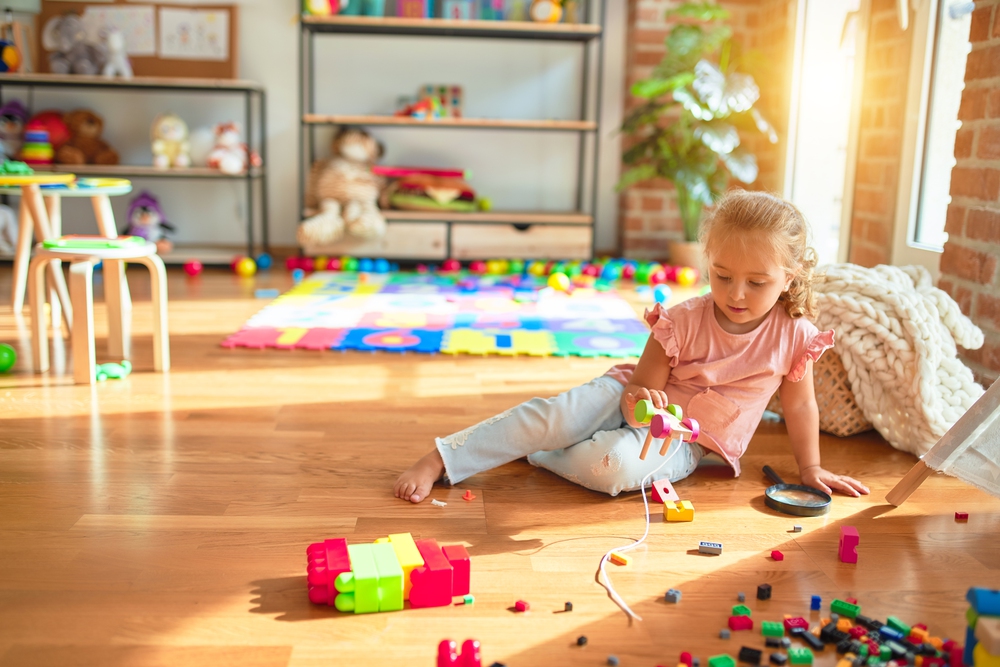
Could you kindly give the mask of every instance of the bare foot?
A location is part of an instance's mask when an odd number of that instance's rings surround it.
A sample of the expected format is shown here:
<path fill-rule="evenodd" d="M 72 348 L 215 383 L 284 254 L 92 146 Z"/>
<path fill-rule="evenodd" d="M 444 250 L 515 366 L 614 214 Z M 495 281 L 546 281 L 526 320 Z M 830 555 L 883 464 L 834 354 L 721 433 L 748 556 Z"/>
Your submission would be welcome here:
<path fill-rule="evenodd" d="M 394 488 L 394 495 L 399 498 L 413 502 L 418 503 L 425 499 L 430 492 L 435 481 L 441 478 L 444 472 L 444 464 L 440 454 L 436 448 L 415 463 L 397 479 Z"/>

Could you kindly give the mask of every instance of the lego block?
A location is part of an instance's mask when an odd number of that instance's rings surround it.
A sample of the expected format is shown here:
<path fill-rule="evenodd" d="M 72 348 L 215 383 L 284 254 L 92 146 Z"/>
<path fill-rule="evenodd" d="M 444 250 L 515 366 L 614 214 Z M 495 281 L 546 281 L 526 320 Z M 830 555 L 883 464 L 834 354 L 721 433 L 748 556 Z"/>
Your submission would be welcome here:
<path fill-rule="evenodd" d="M 474 604 L 475 599 L 473 595 L 469 594 L 467 594 L 463 596 L 463 604 L 468 605 Z"/>
<path fill-rule="evenodd" d="M 802 526 L 800 525 L 793 525 L 793 529 L 792 532 L 797 533 L 803 532 L 802 531 Z"/>
<path fill-rule="evenodd" d="M 787 657 L 784 653 L 774 652 L 769 657 L 769 662 L 774 665 L 781 667 L 787 663 Z"/>
<path fill-rule="evenodd" d="M 668 501 L 678 501 L 680 500 L 678 495 L 672 486 L 669 480 L 664 478 L 664 479 L 657 480 L 652 483 L 652 500 L 655 502 L 664 503 Z"/>
<path fill-rule="evenodd" d="M 357 614 L 379 612 L 378 570 L 372 550 L 373 544 L 354 544 L 347 547 L 351 563 L 351 571 L 340 574 L 335 581 L 336 588 L 339 593 L 335 600 L 335 605 L 338 610 L 344 612 L 353 612 Z"/>
<path fill-rule="evenodd" d="M 665 601 L 673 603 L 677 603 L 681 600 L 682 594 L 679 590 L 671 588 L 666 592 L 665 597 Z"/>
<path fill-rule="evenodd" d="M 390 543 L 371 544 L 371 550 L 378 573 L 379 612 L 403 610 L 403 570 Z"/>
<path fill-rule="evenodd" d="M 831 611 L 840 615 L 852 618 L 856 618 L 860 612 L 860 607 L 861 606 L 837 599 L 834 599 L 831 603 Z"/>
<path fill-rule="evenodd" d="M 981 615 L 994 616 L 1000 616 L 1000 590 L 990 590 L 985 588 L 973 587 L 967 593 L 966 598 L 969 603 L 976 612 Z"/>
<path fill-rule="evenodd" d="M 618 667 L 619 663 L 619 659 L 613 655 L 609 655 L 607 659 L 606 664 L 612 667 Z"/>
<path fill-rule="evenodd" d="M 787 617 L 783 622 L 785 630 L 789 632 L 789 633 L 796 628 L 808 630 L 809 625 L 808 621 L 802 617 Z"/>
<path fill-rule="evenodd" d="M 862 626 L 858 625 L 851 628 L 848 632 L 849 635 L 855 639 L 859 639 L 867 635 L 868 630 Z"/>
<path fill-rule="evenodd" d="M 723 544 L 718 542 L 700 541 L 699 544 L 699 552 L 704 554 L 721 555 L 723 550 Z"/>
<path fill-rule="evenodd" d="M 797 647 L 788 649 L 788 656 L 790 664 L 813 664 L 813 654 L 811 650 L 807 648 L 799 648 Z"/>
<path fill-rule="evenodd" d="M 817 611 L 821 609 L 822 600 L 820 596 L 816 595 L 811 596 L 810 610 Z"/>
<path fill-rule="evenodd" d="M 762 635 L 768 637 L 780 637 L 784 635 L 784 628 L 781 622 L 775 622 L 763 621 L 761 624 Z"/>
<path fill-rule="evenodd" d="M 782 637 L 769 636 L 765 638 L 765 643 L 766 647 L 779 648 L 783 646 Z"/>
<path fill-rule="evenodd" d="M 839 631 L 847 633 L 854 627 L 850 619 L 845 618 L 836 620 L 836 626 Z"/>
<path fill-rule="evenodd" d="M 573 611 L 573 603 L 571 602 L 566 602 L 564 606 L 564 612 L 568 612 Z"/>
<path fill-rule="evenodd" d="M 907 639 L 912 643 L 919 645 L 927 641 L 929 634 L 926 629 L 917 626 L 913 626 Z"/>
<path fill-rule="evenodd" d="M 725 639 L 727 640 L 731 638 L 731 631 L 728 629 L 721 629 L 719 635 L 721 639 Z"/>
<path fill-rule="evenodd" d="M 446 639 L 440 642 L 438 648 L 438 654 L 437 667 L 481 667 L 480 643 L 477 640 L 469 639 L 463 642 L 461 652 L 458 652 L 456 644 L 453 640 Z"/>
<path fill-rule="evenodd" d="M 856 549 L 859 543 L 859 534 L 856 528 L 852 526 L 841 526 L 841 532 L 838 551 L 840 561 L 846 563 L 857 563 L 858 558 Z"/>
<path fill-rule="evenodd" d="M 588 640 L 586 636 L 579 636 L 576 641 L 576 642 L 578 646 L 582 646 L 586 645 Z"/>
<path fill-rule="evenodd" d="M 762 655 L 762 651 L 758 649 L 755 649 L 745 646 L 740 649 L 738 656 L 738 661 L 754 665 L 759 665 Z"/>
<path fill-rule="evenodd" d="M 744 592 L 739 592 L 737 596 L 738 601 L 742 603 L 746 601 L 746 596 Z"/>
<path fill-rule="evenodd" d="M 849 597 L 844 600 L 850 604 L 857 605 L 858 603 L 857 599 L 856 599 L 852 597 Z"/>
<path fill-rule="evenodd" d="M 420 554 L 424 561 L 424 565 L 413 569 L 410 576 L 412 585 L 410 593 L 410 603 L 412 608 L 419 608 L 450 605 L 453 587 L 453 569 L 434 539 L 423 539 L 415 542 Z"/>
<path fill-rule="evenodd" d="M 613 563 L 617 565 L 623 566 L 627 566 L 631 564 L 631 557 L 625 554 L 617 552 L 611 552 L 609 556 L 609 560 Z"/>
<path fill-rule="evenodd" d="M 780 551 L 776 550 L 772 550 L 771 554 L 771 558 L 776 561 L 782 561 L 784 558 L 784 554 Z"/>
<path fill-rule="evenodd" d="M 968 627 L 966 629 L 966 637 L 963 655 L 963 663 L 970 666 L 975 664 L 974 650 L 978 645 L 978 640 L 975 636 L 974 628 Z"/>
<path fill-rule="evenodd" d="M 968 521 L 968 512 L 964 512 L 957 511 L 955 514 L 955 521 Z"/>
<path fill-rule="evenodd" d="M 732 607 L 732 616 L 752 616 L 752 613 L 750 609 L 744 605 L 736 605 Z"/>
<path fill-rule="evenodd" d="M 403 596 L 404 601 L 408 600 L 412 584 L 410 579 L 413 569 L 422 566 L 424 562 L 410 533 L 402 533 L 398 534 L 390 534 L 387 539 L 394 550 L 398 561 L 402 568 L 404 585 Z"/>
<path fill-rule="evenodd" d="M 683 664 L 691 666 L 693 663 L 693 659 L 690 653 L 686 651 L 680 653 L 679 664 Z"/>
<path fill-rule="evenodd" d="M 694 508 L 692 503 L 686 500 L 676 501 L 668 500 L 664 502 L 664 519 L 669 522 L 691 522 L 694 518 Z"/>
<path fill-rule="evenodd" d="M 736 663 L 732 656 L 725 654 L 718 655 L 709 657 L 708 662 L 708 667 L 735 667 Z"/>
<path fill-rule="evenodd" d="M 826 623 L 820 631 L 819 637 L 821 641 L 827 644 L 838 644 L 843 641 L 849 639 L 849 635 L 845 632 L 840 631 L 834 623 Z"/>
<path fill-rule="evenodd" d="M 729 628 L 734 631 L 747 630 L 753 630 L 753 620 L 748 616 L 730 616 L 728 623 Z"/>
<path fill-rule="evenodd" d="M 897 640 L 897 641 L 903 639 L 904 637 L 903 633 L 896 629 L 887 625 L 882 627 L 879 631 L 879 633 L 882 637 L 886 639 Z"/>
<path fill-rule="evenodd" d="M 528 602 L 521 600 L 517 600 L 514 606 L 517 612 L 525 612 L 530 609 L 530 605 Z"/>
<path fill-rule="evenodd" d="M 346 539 L 340 538 L 312 544 L 307 549 L 307 571 L 308 593 L 310 601 L 314 603 L 334 606 L 337 595 L 335 580 L 340 574 L 350 571 L 350 560 L 347 549 Z"/>
<path fill-rule="evenodd" d="M 449 545 L 442 547 L 442 551 L 445 557 L 453 568 L 452 593 L 453 596 L 464 596 L 470 592 L 470 586 L 471 564 L 470 557 L 465 547 L 461 545 Z"/>
<path fill-rule="evenodd" d="M 765 583 L 758 586 L 757 593 L 757 600 L 766 600 L 771 598 L 772 591 L 772 587 L 768 584 Z"/>
<path fill-rule="evenodd" d="M 886 621 L 886 625 L 900 632 L 904 637 L 910 633 L 911 628 L 895 616 L 889 616 Z"/>
<path fill-rule="evenodd" d="M 802 628 L 794 628 L 789 632 L 793 636 L 810 645 L 814 650 L 821 651 L 824 649 L 824 644 L 817 636 Z"/>
<path fill-rule="evenodd" d="M 988 653 L 995 656 L 1000 656 L 1000 618 L 994 617 L 980 617 L 977 621 L 975 628 L 975 637 Z"/>

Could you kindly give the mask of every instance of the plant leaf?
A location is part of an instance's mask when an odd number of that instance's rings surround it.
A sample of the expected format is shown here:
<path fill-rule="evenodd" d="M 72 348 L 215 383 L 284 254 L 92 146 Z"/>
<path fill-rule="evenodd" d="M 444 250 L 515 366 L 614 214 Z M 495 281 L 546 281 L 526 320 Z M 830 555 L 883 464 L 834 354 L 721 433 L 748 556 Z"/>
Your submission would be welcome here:
<path fill-rule="evenodd" d="M 631 90 L 632 95 L 643 98 L 657 98 L 680 87 L 690 84 L 694 79 L 694 75 L 689 72 L 684 72 L 664 79 L 658 78 L 651 78 L 642 80 L 635 83 Z"/>
<path fill-rule="evenodd" d="M 716 120 L 706 123 L 698 124 L 694 129 L 694 136 L 699 139 L 711 150 L 720 155 L 731 153 L 734 149 L 740 145 L 740 137 L 735 127 L 727 122 Z"/>
<path fill-rule="evenodd" d="M 692 86 L 703 104 L 717 117 L 724 117 L 733 112 L 743 112 L 749 110 L 759 98 L 759 89 L 751 76 L 739 73 L 733 73 L 727 76 L 714 64 L 706 60 L 700 60 L 695 67 L 695 79 Z"/>
<path fill-rule="evenodd" d="M 728 171 L 736 178 L 744 183 L 752 183 L 757 179 L 758 173 L 758 167 L 755 156 L 745 151 L 734 151 L 733 153 L 722 155 L 721 157 Z"/>
<path fill-rule="evenodd" d="M 728 18 L 730 14 L 727 10 L 711 2 L 686 2 L 681 5 L 666 12 L 664 16 L 668 19 L 681 18 L 705 21 L 723 20 Z"/>
<path fill-rule="evenodd" d="M 695 97 L 692 93 L 685 88 L 679 88 L 673 92 L 674 99 L 679 102 L 689 113 L 697 119 L 705 121 L 711 120 L 715 117 L 713 113 L 707 106 L 703 106 Z"/>
<path fill-rule="evenodd" d="M 705 34 L 702 28 L 696 25 L 682 24 L 675 26 L 668 35 L 665 41 L 667 51 L 677 56 L 682 56 L 695 53 L 700 55 L 702 53 Z"/>
<path fill-rule="evenodd" d="M 774 127 L 770 124 L 756 108 L 750 109 L 750 111 L 755 124 L 759 131 L 767 135 L 769 141 L 773 144 L 778 142 L 778 136 Z"/>
<path fill-rule="evenodd" d="M 655 166 L 651 164 L 643 164 L 629 169 L 623 173 L 616 187 L 619 192 L 637 183 L 653 178 L 658 174 Z"/>

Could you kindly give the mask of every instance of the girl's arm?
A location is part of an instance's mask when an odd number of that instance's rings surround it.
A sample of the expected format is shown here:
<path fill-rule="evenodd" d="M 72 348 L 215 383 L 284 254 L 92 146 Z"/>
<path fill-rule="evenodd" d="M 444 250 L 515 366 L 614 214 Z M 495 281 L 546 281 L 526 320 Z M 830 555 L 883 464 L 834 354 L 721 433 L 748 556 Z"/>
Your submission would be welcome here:
<path fill-rule="evenodd" d="M 621 407 L 622 413 L 629 425 L 636 428 L 642 426 L 635 421 L 634 410 L 636 403 L 640 400 L 650 400 L 655 408 L 665 409 L 668 403 L 666 394 L 663 390 L 670 375 L 670 368 L 662 345 L 650 335 L 630 381 L 623 393 L 621 401 Z"/>
<path fill-rule="evenodd" d="M 817 488 L 830 494 L 832 488 L 848 495 L 856 497 L 860 494 L 868 494 L 869 490 L 865 485 L 850 477 L 835 474 L 822 468 L 820 464 L 819 439 L 819 421 L 818 410 L 815 398 L 812 370 L 812 360 L 807 365 L 804 377 L 798 382 L 789 381 L 786 377 L 780 386 L 779 393 L 783 412 L 793 452 L 800 470 L 800 477 L 803 484 Z"/>

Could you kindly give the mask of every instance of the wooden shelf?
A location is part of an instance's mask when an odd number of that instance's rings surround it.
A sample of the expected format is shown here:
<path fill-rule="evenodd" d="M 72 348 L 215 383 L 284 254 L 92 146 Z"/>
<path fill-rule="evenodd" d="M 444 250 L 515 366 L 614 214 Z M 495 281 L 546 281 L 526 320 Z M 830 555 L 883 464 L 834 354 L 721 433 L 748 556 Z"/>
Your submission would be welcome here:
<path fill-rule="evenodd" d="M 313 32 L 464 37 L 479 37 L 576 41 L 588 41 L 601 35 L 601 26 L 593 24 L 538 23 L 527 21 L 495 21 L 436 19 L 412 19 L 392 17 L 336 16 L 301 16 L 302 27 Z"/>
<path fill-rule="evenodd" d="M 593 224 L 592 215 L 576 212 L 484 211 L 470 213 L 439 211 L 409 211 L 390 209 L 381 211 L 387 221 L 468 223 L 497 224 L 524 224 L 567 225 L 588 226 Z M 307 218 L 315 215 L 318 211 L 306 208 L 302 217 Z"/>
<path fill-rule="evenodd" d="M 468 118 L 446 118 L 434 120 L 423 120 L 402 116 L 364 115 L 335 115 L 305 114 L 302 121 L 307 124 L 390 126 L 433 128 L 469 128 L 558 131 L 595 131 L 598 125 L 592 121 L 564 120 L 539 120 Z"/>
<path fill-rule="evenodd" d="M 56 172 L 69 173 L 85 176 L 111 176 L 124 178 L 151 177 L 228 179 L 247 179 L 247 172 L 235 175 L 225 174 L 218 170 L 205 167 L 176 168 L 162 169 L 146 165 L 81 165 L 57 164 L 51 166 L 51 170 Z M 251 169 L 250 177 L 255 178 L 263 177 L 264 169 L 256 167 Z"/>
<path fill-rule="evenodd" d="M 126 89 L 131 88 L 149 89 L 194 90 L 204 91 L 219 90 L 227 92 L 249 91 L 263 92 L 263 86 L 259 83 L 247 80 L 227 79 L 209 79 L 162 77 L 135 77 L 127 79 L 85 75 L 63 75 L 39 73 L 26 74 L 6 73 L 0 75 L 0 86 L 8 85 L 76 87 L 98 87 Z"/>

